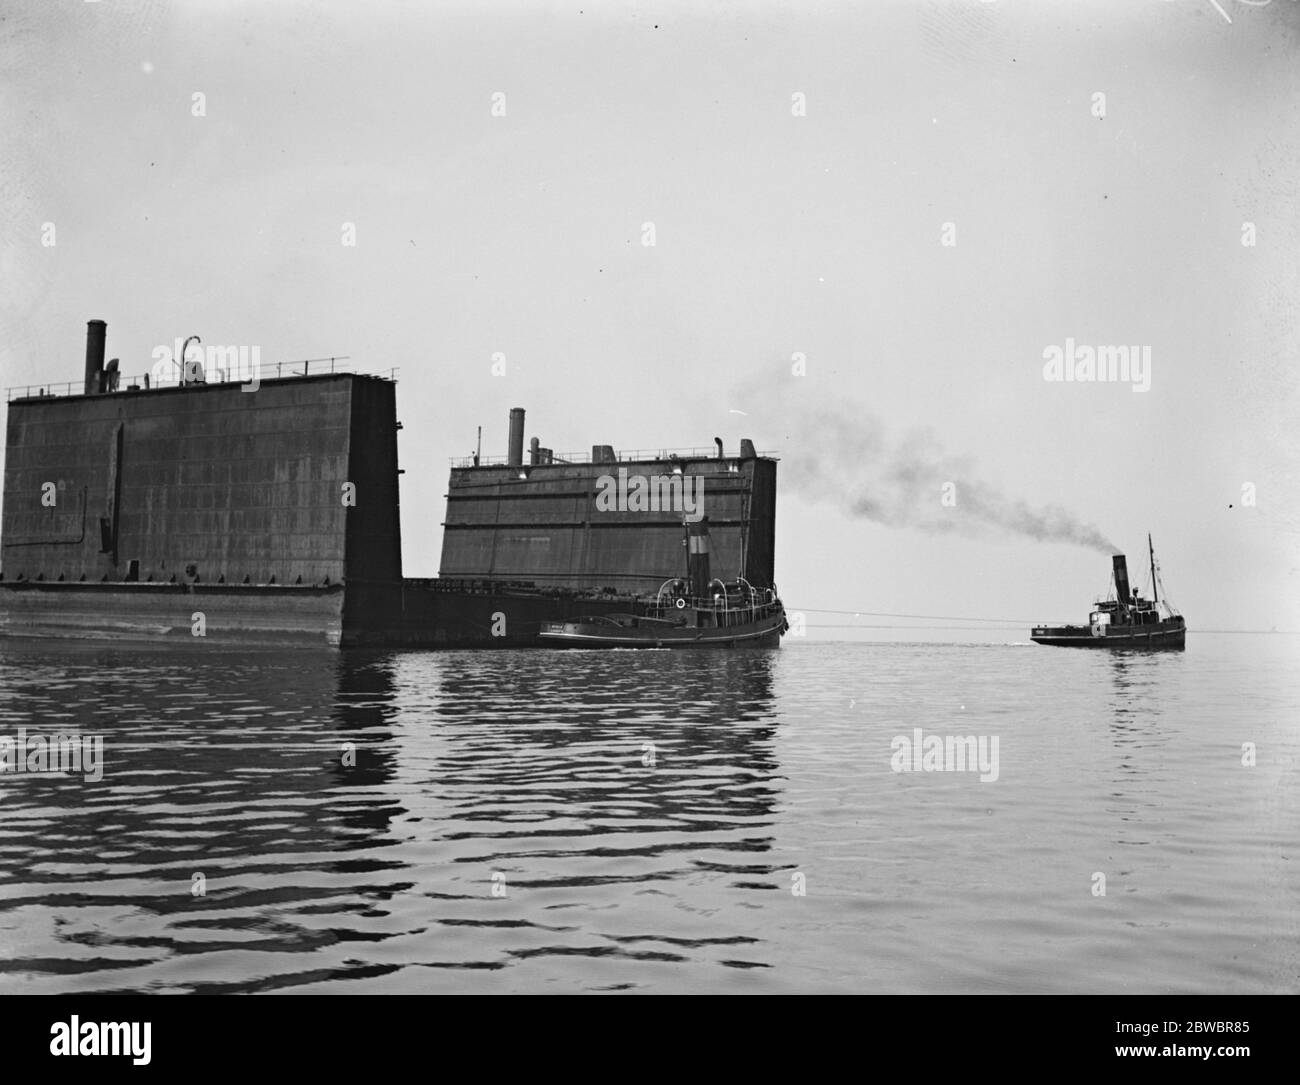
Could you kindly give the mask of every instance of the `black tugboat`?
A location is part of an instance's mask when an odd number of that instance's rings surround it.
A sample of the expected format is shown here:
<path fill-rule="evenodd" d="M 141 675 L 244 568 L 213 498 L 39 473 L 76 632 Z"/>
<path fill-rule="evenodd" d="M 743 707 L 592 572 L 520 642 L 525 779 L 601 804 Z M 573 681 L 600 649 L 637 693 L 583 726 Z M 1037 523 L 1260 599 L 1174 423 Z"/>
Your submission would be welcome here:
<path fill-rule="evenodd" d="M 653 599 L 638 600 L 633 612 L 577 617 L 566 621 L 542 622 L 539 638 L 544 647 L 623 648 L 779 647 L 780 637 L 788 627 L 783 606 L 774 587 L 760 591 L 740 577 L 729 583 L 710 576 L 709 536 L 707 518 L 686 525 L 687 578 L 666 580 Z"/>
<path fill-rule="evenodd" d="M 1030 638 L 1037 644 L 1097 648 L 1183 649 L 1185 645 L 1186 622 L 1167 602 L 1160 599 L 1160 583 L 1151 540 L 1148 535 L 1153 598 L 1149 600 L 1130 590 L 1125 555 L 1113 555 L 1113 590 L 1106 600 L 1097 602 L 1088 626 L 1034 626 Z"/>

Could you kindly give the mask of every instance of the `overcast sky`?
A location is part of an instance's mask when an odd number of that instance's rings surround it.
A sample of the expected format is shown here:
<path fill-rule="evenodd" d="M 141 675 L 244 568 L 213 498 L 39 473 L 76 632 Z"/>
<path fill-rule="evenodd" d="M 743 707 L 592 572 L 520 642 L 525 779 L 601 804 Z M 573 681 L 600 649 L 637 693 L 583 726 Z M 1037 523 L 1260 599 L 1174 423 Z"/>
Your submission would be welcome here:
<path fill-rule="evenodd" d="M 476 3 L 7 0 L 0 14 L 3 228 L 0 238 L 0 384 L 78 381 L 88 318 L 108 321 L 108 352 L 128 374 L 148 371 L 154 347 L 196 333 L 208 344 L 259 345 L 264 362 L 340 354 L 372 372 L 397 366 L 406 573 L 437 572 L 448 458 L 470 452 L 481 423 L 485 455 L 505 452 L 508 408 L 528 408 L 528 433 L 558 452 L 753 441 L 779 455 L 777 578 L 789 607 L 1079 621 L 1109 578 L 1109 550 L 1035 535 L 1111 540 L 1140 567 L 1151 531 L 1170 594 L 1193 628 L 1300 629 L 1300 449 L 1297 387 L 1300 287 L 1300 3 L 1186 0 L 809 3 Z M 1078 346 L 1149 349 L 1149 384 L 1045 380 L 1045 355 Z M 810 613 L 811 624 L 854 620 Z"/>

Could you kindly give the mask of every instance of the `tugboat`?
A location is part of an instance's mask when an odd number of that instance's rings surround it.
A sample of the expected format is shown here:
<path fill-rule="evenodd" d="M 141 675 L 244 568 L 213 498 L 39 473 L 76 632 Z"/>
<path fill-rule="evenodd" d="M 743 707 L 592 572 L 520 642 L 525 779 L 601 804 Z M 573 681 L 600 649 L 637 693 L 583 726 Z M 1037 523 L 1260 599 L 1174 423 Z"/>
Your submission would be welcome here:
<path fill-rule="evenodd" d="M 1031 631 L 1031 638 L 1035 643 L 1048 645 L 1099 648 L 1181 649 L 1185 647 L 1186 621 L 1167 602 L 1160 599 L 1161 588 L 1150 535 L 1148 535 L 1153 599 L 1142 599 L 1137 591 L 1130 591 L 1125 555 L 1113 555 L 1113 589 L 1105 600 L 1096 603 L 1088 626 L 1035 626 Z"/>
<path fill-rule="evenodd" d="M 543 647 L 622 648 L 779 647 L 781 635 L 788 629 L 785 613 L 775 587 L 758 590 L 741 576 L 730 583 L 711 577 L 707 516 L 696 523 L 686 523 L 687 577 L 666 580 L 654 597 L 637 600 L 633 612 L 574 617 L 568 620 L 542 623 L 539 635 Z"/>

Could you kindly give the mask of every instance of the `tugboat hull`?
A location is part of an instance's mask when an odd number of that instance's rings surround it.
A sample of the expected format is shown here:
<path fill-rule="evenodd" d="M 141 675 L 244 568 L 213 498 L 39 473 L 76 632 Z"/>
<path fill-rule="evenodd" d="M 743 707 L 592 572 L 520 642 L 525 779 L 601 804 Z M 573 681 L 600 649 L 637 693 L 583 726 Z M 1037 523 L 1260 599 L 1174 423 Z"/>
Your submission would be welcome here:
<path fill-rule="evenodd" d="M 780 612 L 755 622 L 721 627 L 691 627 L 650 619 L 627 616 L 544 623 L 538 636 L 542 647 L 563 648 L 777 648 L 786 625 L 784 613 Z"/>
<path fill-rule="evenodd" d="M 1039 627 L 1032 630 L 1030 639 L 1035 643 L 1044 645 L 1104 649 L 1136 649 L 1149 650 L 1168 649 L 1181 650 L 1185 648 L 1185 627 L 1165 629 L 1158 628 L 1144 629 L 1130 633 L 1113 632 L 1103 636 L 1094 636 L 1089 626 L 1064 626 L 1060 627 Z"/>

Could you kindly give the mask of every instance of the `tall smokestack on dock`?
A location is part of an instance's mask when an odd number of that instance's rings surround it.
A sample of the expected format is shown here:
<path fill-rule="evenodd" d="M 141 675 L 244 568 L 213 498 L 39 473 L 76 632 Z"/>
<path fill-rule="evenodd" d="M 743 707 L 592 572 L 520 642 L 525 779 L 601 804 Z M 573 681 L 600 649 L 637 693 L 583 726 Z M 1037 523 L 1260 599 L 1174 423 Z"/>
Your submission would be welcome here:
<path fill-rule="evenodd" d="M 84 378 L 84 394 L 89 395 L 98 393 L 100 389 L 101 374 L 103 371 L 106 334 L 106 321 L 96 319 L 88 321 Z"/>
<path fill-rule="evenodd" d="M 1125 606 L 1130 605 L 1131 601 L 1130 588 L 1125 555 L 1117 554 L 1113 556 L 1113 567 L 1117 596 L 1120 603 Z"/>
<path fill-rule="evenodd" d="M 512 466 L 521 466 L 523 461 L 525 409 L 521 408 L 511 408 L 510 413 L 507 465 Z"/>

